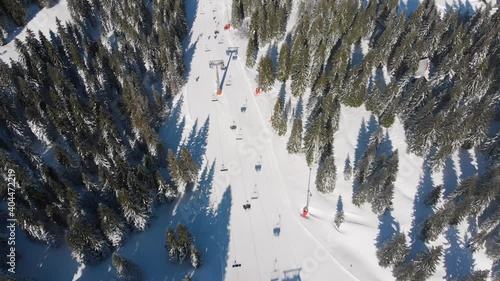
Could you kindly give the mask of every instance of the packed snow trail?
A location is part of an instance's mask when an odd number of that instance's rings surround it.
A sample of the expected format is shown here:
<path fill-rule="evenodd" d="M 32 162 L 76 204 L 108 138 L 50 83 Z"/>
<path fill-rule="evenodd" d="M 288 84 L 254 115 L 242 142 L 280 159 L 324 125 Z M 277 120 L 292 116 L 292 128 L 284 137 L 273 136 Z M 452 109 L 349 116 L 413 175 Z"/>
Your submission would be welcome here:
<path fill-rule="evenodd" d="M 232 188 L 233 202 L 229 227 L 231 244 L 226 271 L 225 280 L 268 280 L 276 275 L 277 269 L 281 278 L 302 278 L 302 280 L 324 280 L 326 276 L 333 276 L 342 280 L 357 280 L 333 258 L 326 247 L 313 237 L 300 222 L 299 209 L 291 206 L 280 174 L 278 161 L 275 156 L 271 142 L 273 134 L 261 113 L 256 100 L 253 89 L 240 59 L 245 56 L 241 49 L 242 40 L 233 40 L 233 31 L 222 30 L 225 22 L 219 21 L 225 17 L 227 6 L 221 3 L 203 3 L 198 12 L 192 31 L 204 30 L 198 46 L 207 46 L 210 51 L 198 47 L 193 55 L 190 78 L 188 82 L 189 91 L 187 95 L 191 118 L 203 120 L 211 116 L 210 131 L 207 149 L 207 158 L 211 160 L 224 158 L 224 165 L 230 169 L 226 172 L 220 171 L 222 162 L 217 161 L 215 179 L 228 179 L 223 182 Z M 231 86 L 223 85 L 222 94 L 215 103 L 211 99 L 216 90 L 215 69 L 209 69 L 209 60 L 222 60 L 227 63 L 225 72 L 218 73 L 222 76 L 231 77 Z M 241 47 L 237 59 L 228 61 L 227 47 Z M 229 130 L 234 121 L 243 132 L 243 140 L 237 140 L 238 130 Z M 256 183 L 260 194 L 257 199 L 250 199 Z M 262 155 L 262 170 L 257 172 L 254 167 Z M 251 203 L 251 209 L 243 210 L 243 204 Z M 247 111 L 243 114 L 240 107 L 246 103 Z M 233 262 L 240 263 L 241 267 L 232 268 Z M 213 188 L 224 188 L 216 183 Z M 222 35 L 224 39 L 223 43 L 219 44 Z M 221 33 L 215 34 L 215 29 Z"/>

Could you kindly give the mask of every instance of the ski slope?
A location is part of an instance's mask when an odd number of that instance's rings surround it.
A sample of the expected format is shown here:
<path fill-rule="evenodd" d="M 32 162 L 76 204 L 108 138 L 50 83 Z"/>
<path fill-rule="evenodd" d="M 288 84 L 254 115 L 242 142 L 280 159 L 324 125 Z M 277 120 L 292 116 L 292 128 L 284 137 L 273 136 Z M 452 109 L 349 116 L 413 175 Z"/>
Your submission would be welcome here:
<path fill-rule="evenodd" d="M 394 280 L 390 270 L 379 267 L 375 254 L 377 245 L 398 231 L 405 231 L 410 239 L 415 236 L 413 221 L 427 211 L 417 197 L 419 192 L 441 183 L 450 188 L 458 181 L 483 168 L 482 156 L 473 152 L 463 151 L 450 158 L 443 171 L 432 173 L 423 169 L 424 160 L 406 152 L 403 127 L 398 121 L 387 132 L 392 148 L 399 149 L 399 170 L 395 185 L 394 211 L 378 218 L 367 205 L 360 208 L 351 205 L 352 181 L 344 180 L 342 173 L 345 159 L 349 155 L 353 163 L 368 141 L 366 134 L 360 133 L 364 123 L 368 133 L 373 132 L 377 125 L 375 118 L 363 108 L 342 107 L 339 131 L 335 135 L 335 155 L 337 170 L 337 187 L 332 194 L 324 195 L 317 192 L 314 186 L 316 166 L 310 172 L 303 155 L 289 155 L 285 149 L 290 131 L 285 137 L 278 137 L 272 129 L 269 120 L 277 96 L 284 93 L 287 101 L 290 97 L 289 84 L 282 86 L 277 83 L 272 91 L 255 96 L 256 71 L 245 67 L 246 38 L 242 38 L 237 30 L 224 31 L 223 27 L 229 20 L 231 0 L 186 1 L 191 32 L 185 43 L 188 74 L 186 85 L 174 101 L 172 113 L 160 131 L 160 136 L 171 150 L 186 144 L 201 167 L 199 181 L 192 190 L 185 190 L 179 200 L 156 210 L 157 215 L 146 232 L 133 234 L 118 251 L 124 257 L 139 265 L 144 272 L 145 280 L 181 280 L 187 274 L 193 275 L 193 280 L 255 281 L 260 280 L 310 280 L 314 281 L 333 280 Z M 19 261 L 18 270 L 41 280 L 115 280 L 110 257 L 96 266 L 82 267 L 73 260 L 67 247 L 52 249 L 28 241 L 23 233 L 18 233 L 19 251 L 24 254 Z M 474 269 L 491 269 L 491 263 L 482 252 L 473 255 L 463 244 L 464 238 L 470 227 L 466 224 L 458 226 L 456 238 L 441 237 L 432 245 L 444 245 L 445 256 L 431 280 L 452 279 Z M 195 271 L 187 264 L 178 265 L 169 261 L 164 246 L 164 235 L 167 227 L 174 227 L 179 223 L 187 224 L 201 253 L 204 265 Z M 222 95 L 212 102 L 217 86 L 215 69 L 208 66 L 211 60 L 223 60 L 227 70 L 218 72 L 223 84 Z M 346 221 L 338 229 L 332 224 L 341 195 Z M 306 219 L 299 214 L 305 203 L 309 176 L 311 180 L 310 216 Z M 300 110 L 299 100 L 291 97 L 291 106 L 295 111 Z M 229 47 L 239 47 L 237 57 L 226 52 Z M 288 27 L 292 28 L 297 16 L 294 8 Z M 251 209 L 244 211 L 243 204 L 251 204 Z M 238 127 L 234 131 L 229 128 L 234 123 Z M 262 47 L 260 55 L 267 51 L 267 47 Z M 221 32 L 214 39 L 214 30 Z M 261 170 L 257 171 L 255 165 L 261 164 Z M 222 164 L 229 169 L 221 172 Z M 237 141 L 240 128 L 242 139 Z M 308 103 L 306 94 L 303 105 Z M 463 256 L 472 257 L 464 261 Z"/>

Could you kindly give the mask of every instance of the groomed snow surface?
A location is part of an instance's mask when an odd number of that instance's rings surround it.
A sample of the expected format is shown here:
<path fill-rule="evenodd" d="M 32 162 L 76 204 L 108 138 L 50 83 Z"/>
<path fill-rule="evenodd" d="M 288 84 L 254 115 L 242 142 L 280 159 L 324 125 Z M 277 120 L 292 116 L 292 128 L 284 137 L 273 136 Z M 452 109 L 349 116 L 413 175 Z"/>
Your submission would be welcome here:
<path fill-rule="evenodd" d="M 482 169 L 483 161 L 480 155 L 467 151 L 458 153 L 448 160 L 443 172 L 431 173 L 423 168 L 423 159 L 406 153 L 403 126 L 397 121 L 387 132 L 387 147 L 399 150 L 399 171 L 397 177 L 393 211 L 379 218 L 373 214 L 368 205 L 358 208 L 352 205 L 352 181 L 344 180 L 342 173 L 347 155 L 353 163 L 360 158 L 369 136 L 378 126 L 376 119 L 363 108 L 342 108 L 339 131 L 335 135 L 335 156 L 337 168 L 337 182 L 335 192 L 327 195 L 318 194 L 314 186 L 316 166 L 312 169 L 310 215 L 307 219 L 299 214 L 305 203 L 309 172 L 303 155 L 289 155 L 285 149 L 291 127 L 286 137 L 278 137 L 272 129 L 269 120 L 277 96 L 281 94 L 290 97 L 289 85 L 276 85 L 273 91 L 256 96 L 255 70 L 249 70 L 244 66 L 246 41 L 237 30 L 222 30 L 230 14 L 231 0 L 198 1 L 186 0 L 191 33 L 185 44 L 188 70 L 187 85 L 173 103 L 173 112 L 159 133 L 168 147 L 174 149 L 186 144 L 201 167 L 198 184 L 191 190 L 185 191 L 177 202 L 157 209 L 156 217 L 145 232 L 132 235 L 122 247 L 117 250 L 120 255 L 139 265 L 142 269 L 146 280 L 180 280 L 187 274 L 193 274 L 193 280 L 228 280 L 233 281 L 254 280 L 385 280 L 394 280 L 390 270 L 379 267 L 375 254 L 377 246 L 399 231 L 406 233 L 410 241 L 415 240 L 418 230 L 412 225 L 414 217 L 420 223 L 428 211 L 417 194 L 428 191 L 433 185 L 444 184 L 446 195 L 461 180 Z M 110 257 L 96 266 L 85 267 L 77 265 L 66 246 L 54 249 L 28 241 L 25 235 L 18 231 L 18 249 L 22 256 L 19 260 L 17 271 L 34 277 L 38 280 L 115 280 Z M 444 245 L 445 255 L 432 280 L 450 279 L 462 276 L 473 269 L 490 269 L 492 263 L 481 253 L 474 255 L 462 244 L 469 226 L 465 223 L 449 231 L 432 245 Z M 180 265 L 169 261 L 164 244 L 166 227 L 174 227 L 179 223 L 187 224 L 201 253 L 203 266 L 195 271 L 186 263 Z M 212 101 L 216 88 L 216 73 L 209 66 L 210 60 L 223 60 L 228 69 L 219 72 L 224 88 L 217 101 Z M 340 196 L 345 214 L 345 221 L 338 230 L 333 223 Z M 302 111 L 297 99 L 291 99 L 294 112 Z M 225 53 L 228 47 L 239 47 L 239 55 Z M 242 206 L 248 202 L 252 208 L 245 211 Z M 416 243 L 414 249 L 420 249 L 426 245 Z M 297 11 L 293 10 L 291 21 L 295 21 Z M 228 128 L 235 122 L 237 129 L 233 131 Z M 220 30 L 218 37 L 214 39 L 214 30 Z M 260 163 L 262 167 L 258 172 L 254 166 Z M 54 9 L 67 4 L 63 0 Z M 241 128 L 242 140 L 236 140 Z M 222 164 L 229 169 L 225 172 L 221 171 Z M 236 262 L 242 267 L 231 267 Z M 246 105 L 246 113 L 240 109 Z"/>

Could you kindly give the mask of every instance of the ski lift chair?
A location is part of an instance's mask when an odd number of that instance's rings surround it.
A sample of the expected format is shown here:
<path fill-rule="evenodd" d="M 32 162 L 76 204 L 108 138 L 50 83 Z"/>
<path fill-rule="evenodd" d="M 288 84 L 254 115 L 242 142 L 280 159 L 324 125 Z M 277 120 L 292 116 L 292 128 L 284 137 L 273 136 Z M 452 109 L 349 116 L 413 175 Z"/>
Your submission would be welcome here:
<path fill-rule="evenodd" d="M 228 167 L 227 169 L 224 164 L 222 164 L 221 171 L 228 171 Z"/>
<path fill-rule="evenodd" d="M 252 193 L 251 198 L 252 199 L 258 199 L 259 195 L 258 191 L 257 190 L 257 185 L 255 185 L 254 190 Z"/>

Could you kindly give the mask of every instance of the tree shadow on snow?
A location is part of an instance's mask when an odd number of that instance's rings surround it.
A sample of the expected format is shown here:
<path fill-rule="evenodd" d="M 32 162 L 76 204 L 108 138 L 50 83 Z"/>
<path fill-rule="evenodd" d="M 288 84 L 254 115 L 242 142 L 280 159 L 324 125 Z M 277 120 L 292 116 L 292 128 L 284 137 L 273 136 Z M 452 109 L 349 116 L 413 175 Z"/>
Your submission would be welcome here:
<path fill-rule="evenodd" d="M 419 6 L 420 2 L 419 0 L 408 0 L 407 3 L 406 7 L 407 11 L 407 17 L 409 17 L 411 13 L 413 13 L 416 9 Z"/>
<path fill-rule="evenodd" d="M 301 96 L 298 100 L 295 110 L 295 114 L 294 118 L 297 119 L 298 119 L 302 118 L 303 112 L 303 100 Z"/>
<path fill-rule="evenodd" d="M 283 104 L 285 103 L 286 93 L 286 87 L 285 83 L 282 83 L 280 87 L 278 98 L 283 102 Z"/>
<path fill-rule="evenodd" d="M 269 47 L 268 53 L 270 56 L 273 63 L 273 66 L 277 66 L 278 64 L 278 48 L 276 42 Z"/>
<path fill-rule="evenodd" d="M 461 174 L 460 175 L 460 180 L 464 180 L 472 176 L 476 175 L 478 171 L 476 167 L 471 163 L 473 163 L 473 159 L 472 158 L 469 150 L 461 149 L 460 148 L 459 155 L 459 162 Z"/>
<path fill-rule="evenodd" d="M 206 151 L 207 141 L 209 131 L 210 117 L 208 117 L 205 121 L 202 127 L 198 131 L 198 119 L 196 120 L 194 125 L 187 139 L 186 143 L 186 147 L 190 152 L 192 156 L 198 167 L 201 167 L 203 162 L 203 157 Z"/>
<path fill-rule="evenodd" d="M 228 226 L 232 201 L 231 189 L 227 188 L 220 198 L 220 202 L 215 210 L 210 200 L 210 195 L 214 174 L 215 161 L 210 165 L 205 166 L 196 190 L 186 192 L 183 197 L 178 199 L 177 206 L 171 204 L 161 207 L 158 211 L 158 218 L 145 232 L 132 235 L 125 245 L 119 250 L 121 255 L 137 264 L 142 270 L 145 276 L 145 280 L 181 280 L 187 274 L 193 275 L 193 280 L 223 280 L 227 263 L 229 240 Z M 195 245 L 199 250 L 203 265 L 198 269 L 193 269 L 188 260 L 180 264 L 169 260 L 167 250 L 165 246 L 165 232 L 168 227 L 175 228 L 180 223 L 185 224 L 193 236 Z M 81 280 L 111 280 L 102 277 L 112 276 L 108 269 L 110 265 L 110 257 L 101 265 L 99 270 L 85 271 Z"/>
<path fill-rule="evenodd" d="M 164 124 L 159 131 L 159 135 L 160 139 L 164 141 L 165 147 L 176 151 L 180 144 L 182 139 L 182 135 L 184 130 L 185 124 L 185 116 L 181 119 L 183 100 L 183 96 L 181 96 L 177 102 L 173 107 L 169 115 L 166 119 Z"/>
<path fill-rule="evenodd" d="M 343 210 L 343 204 L 342 197 L 343 196 L 339 195 L 337 203 L 337 205 L 336 209 L 337 213 L 340 212 L 344 211 Z"/>
<path fill-rule="evenodd" d="M 199 39 L 196 39 L 196 40 L 193 44 L 189 45 L 189 39 L 185 39 L 183 44 L 184 46 L 184 62 L 185 68 L 184 79 L 187 80 L 191 73 L 191 67 L 194 54 L 195 50 L 196 50 L 198 45 Z"/>
<path fill-rule="evenodd" d="M 410 251 L 408 259 L 413 259 L 418 253 L 429 250 L 423 240 L 421 240 L 420 234 L 423 224 L 428 216 L 434 214 L 433 207 L 425 205 L 425 199 L 428 194 L 433 190 L 434 186 L 433 181 L 431 175 L 431 170 L 428 164 L 426 159 L 423 164 L 421 177 L 418 185 L 414 200 L 413 212 L 412 217 L 413 217 L 412 226 L 410 231 L 408 235 L 410 240 Z"/>
<path fill-rule="evenodd" d="M 392 141 L 391 141 L 388 130 L 386 129 L 385 135 L 382 141 L 378 150 L 377 151 L 377 157 L 384 154 L 387 156 L 385 157 L 389 157 L 393 151 Z"/>
<path fill-rule="evenodd" d="M 361 42 L 359 41 L 355 43 L 353 52 L 352 57 L 352 65 L 353 67 L 359 64 L 363 61 L 363 57 L 364 57 L 361 46 Z"/>
<path fill-rule="evenodd" d="M 188 227 L 197 238 L 196 245 L 200 250 L 203 262 L 203 266 L 195 272 L 193 280 L 223 280 L 225 275 L 225 271 L 227 264 L 229 245 L 229 234 L 228 229 L 232 200 L 231 185 L 226 188 L 221 198 L 217 198 L 222 194 L 217 194 L 213 187 L 215 165 L 215 161 L 213 161 L 209 171 L 205 171 L 201 176 L 197 191 L 193 195 L 191 201 L 199 202 L 199 211 L 195 213 L 193 219 Z M 213 192 L 215 197 L 221 201 L 216 207 L 209 201 Z"/>
<path fill-rule="evenodd" d="M 188 77 L 191 71 L 191 66 L 194 53 L 198 44 L 198 39 L 190 46 L 189 44 L 192 40 L 192 27 L 197 13 L 199 0 L 186 0 L 185 3 L 186 18 L 188 33 L 183 39 L 182 37 L 182 43 L 184 51 L 184 59 L 185 69 L 184 80 Z"/>
<path fill-rule="evenodd" d="M 357 147 L 355 148 L 354 163 L 354 169 L 358 168 L 357 167 L 358 162 L 366 150 L 367 149 L 369 140 L 372 133 L 376 131 L 378 124 L 373 114 L 371 114 L 368 124 L 366 124 L 366 122 L 364 118 L 362 120 L 357 139 Z"/>
<path fill-rule="evenodd" d="M 39 8 L 37 4 L 29 4 L 26 10 L 26 25 L 40 12 L 43 10 Z M 15 39 L 26 27 L 27 26 L 21 26 L 15 28 L 11 30 L 7 30 L 8 34 L 5 39 L 5 45 L 6 45 Z M 44 26 L 39 26 L 40 24 L 35 23 L 35 29 L 30 29 L 36 34 L 38 34 L 37 27 L 42 27 Z M 41 21 L 45 20 L 48 16 L 48 14 L 44 14 L 46 15 L 40 15 L 43 17 Z M 51 7 L 56 6 L 59 2 L 60 1 L 55 1 L 55 2 Z M 45 13 L 47 12 L 42 12 Z"/>
<path fill-rule="evenodd" d="M 470 248 L 466 247 L 465 245 L 468 241 L 462 242 L 459 236 L 459 233 L 456 227 L 450 226 L 447 231 L 445 235 L 447 241 L 446 245 L 448 245 L 444 252 L 444 264 L 446 271 L 446 276 L 444 276 L 445 280 L 456 280 L 469 275 L 473 271 L 474 265 L 474 261 L 473 254 Z"/>
<path fill-rule="evenodd" d="M 443 198 L 447 198 L 456 188 L 458 183 L 457 171 L 456 171 L 453 159 L 449 156 L 445 161 L 443 169 Z"/>
<path fill-rule="evenodd" d="M 384 243 L 400 233 L 400 226 L 399 224 L 392 215 L 391 211 L 390 210 L 386 210 L 383 214 L 378 217 L 379 221 L 379 227 L 378 225 L 379 232 L 376 239 L 376 246 L 379 250 L 384 244 Z"/>

